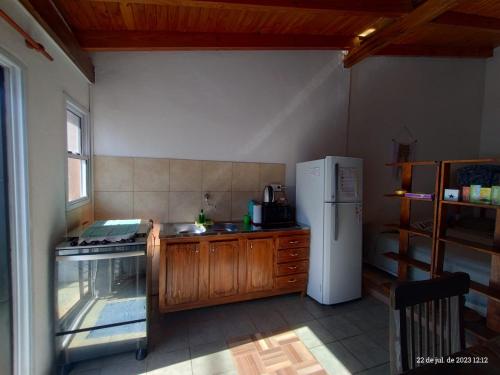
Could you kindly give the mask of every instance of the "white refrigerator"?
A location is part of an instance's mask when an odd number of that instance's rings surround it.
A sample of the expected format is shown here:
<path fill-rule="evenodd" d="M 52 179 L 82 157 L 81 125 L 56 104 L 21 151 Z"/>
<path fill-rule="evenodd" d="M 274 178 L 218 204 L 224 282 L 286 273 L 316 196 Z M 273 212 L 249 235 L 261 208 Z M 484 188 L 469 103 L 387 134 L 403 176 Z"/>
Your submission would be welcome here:
<path fill-rule="evenodd" d="M 297 164 L 296 171 L 296 203 L 297 221 L 310 227 L 311 233 L 309 275 L 307 294 L 318 302 L 328 305 L 349 301 L 361 297 L 362 265 L 362 159 L 345 157 L 326 156 L 326 158 Z"/>

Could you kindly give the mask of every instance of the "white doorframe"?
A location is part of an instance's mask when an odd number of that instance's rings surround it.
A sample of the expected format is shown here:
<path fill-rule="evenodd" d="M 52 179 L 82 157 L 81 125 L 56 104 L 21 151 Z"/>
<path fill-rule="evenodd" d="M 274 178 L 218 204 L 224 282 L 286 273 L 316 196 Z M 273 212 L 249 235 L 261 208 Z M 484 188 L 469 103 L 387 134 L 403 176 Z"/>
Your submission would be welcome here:
<path fill-rule="evenodd" d="M 23 74 L 24 69 L 21 63 L 5 51 L 0 48 L 0 65 L 4 70 L 6 87 L 7 159 L 9 184 L 8 185 L 11 256 L 12 290 L 13 357 L 13 369 L 14 375 L 31 375 L 33 363 L 32 350 L 32 292 L 30 242 L 29 195 L 28 159 L 27 128 L 25 114 L 25 102 Z"/>

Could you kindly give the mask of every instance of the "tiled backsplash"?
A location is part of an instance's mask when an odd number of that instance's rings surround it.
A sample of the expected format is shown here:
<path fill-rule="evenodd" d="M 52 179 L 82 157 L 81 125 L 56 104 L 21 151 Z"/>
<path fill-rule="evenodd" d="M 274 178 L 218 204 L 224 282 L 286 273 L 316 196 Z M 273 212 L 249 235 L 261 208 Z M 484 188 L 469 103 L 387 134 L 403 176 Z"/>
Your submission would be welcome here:
<path fill-rule="evenodd" d="M 208 217 L 216 221 L 241 220 L 246 211 L 248 199 L 261 199 L 264 186 L 271 183 L 285 183 L 285 164 L 207 161 L 189 160 L 94 156 L 94 187 L 95 219 L 124 218 L 134 217 L 152 219 L 156 222 L 192 222 L 203 207 Z M 203 197 L 205 193 L 209 194 L 208 206 Z"/>

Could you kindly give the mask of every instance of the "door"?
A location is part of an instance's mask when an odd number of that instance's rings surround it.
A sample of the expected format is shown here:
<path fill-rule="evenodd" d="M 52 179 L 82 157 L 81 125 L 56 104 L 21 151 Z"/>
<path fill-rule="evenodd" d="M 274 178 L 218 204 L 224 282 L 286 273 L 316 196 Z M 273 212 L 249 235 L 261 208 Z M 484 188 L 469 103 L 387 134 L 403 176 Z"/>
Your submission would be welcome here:
<path fill-rule="evenodd" d="M 274 265 L 274 242 L 272 238 L 268 238 L 266 239 L 251 239 L 247 241 L 246 252 L 247 282 L 247 291 L 250 292 L 264 291 L 273 289 L 274 283 L 274 277 L 273 273 Z"/>
<path fill-rule="evenodd" d="M 199 298 L 199 279 L 200 257 L 199 243 L 190 243 L 188 244 L 178 244 L 168 245 L 167 253 L 166 296 L 167 304 L 172 305 L 196 302 Z"/>
<path fill-rule="evenodd" d="M 12 371 L 12 336 L 11 313 L 11 294 L 10 271 L 9 234 L 8 221 L 9 223 L 7 188 L 6 138 L 5 96 L 5 91 L 3 70 L 0 66 L 0 332 L 2 332 L 0 340 L 0 367 L 5 374 L 10 374 Z"/>
<path fill-rule="evenodd" d="M 230 241 L 225 241 L 211 242 L 209 245 L 209 297 L 212 298 L 222 297 L 234 295 L 238 293 L 238 274 L 239 252 L 239 242 L 235 239 Z"/>
<path fill-rule="evenodd" d="M 362 202 L 362 171 L 363 164 L 362 159 L 357 158 L 341 157 L 328 156 L 325 160 L 325 202 Z"/>
<path fill-rule="evenodd" d="M 325 208 L 324 269 L 323 275 L 323 303 L 328 304 L 339 303 L 355 299 L 361 297 L 362 263 L 362 205 L 358 203 L 326 203 Z"/>
<path fill-rule="evenodd" d="M 90 329 L 96 326 L 100 326 L 120 324 L 130 321 L 146 319 L 146 254 L 144 249 L 139 249 L 132 245 L 125 252 L 121 246 L 117 251 L 109 251 L 109 248 L 86 248 L 75 250 L 57 250 L 55 273 L 57 326 L 55 331 L 59 334 L 76 330 Z"/>

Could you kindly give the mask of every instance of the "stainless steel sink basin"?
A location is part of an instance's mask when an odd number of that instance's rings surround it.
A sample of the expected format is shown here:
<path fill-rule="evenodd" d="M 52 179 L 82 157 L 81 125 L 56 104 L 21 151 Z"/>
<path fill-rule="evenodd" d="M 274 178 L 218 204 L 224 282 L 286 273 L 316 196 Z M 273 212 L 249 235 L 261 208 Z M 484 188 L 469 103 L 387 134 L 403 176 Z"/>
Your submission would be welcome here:
<path fill-rule="evenodd" d="M 206 232 L 206 230 L 205 226 L 198 226 L 194 224 L 177 224 L 176 223 L 175 228 L 177 234 L 201 234 L 205 232 Z"/>
<path fill-rule="evenodd" d="M 238 230 L 238 226 L 232 223 L 216 223 L 209 228 L 210 231 L 219 232 L 235 232 Z"/>

